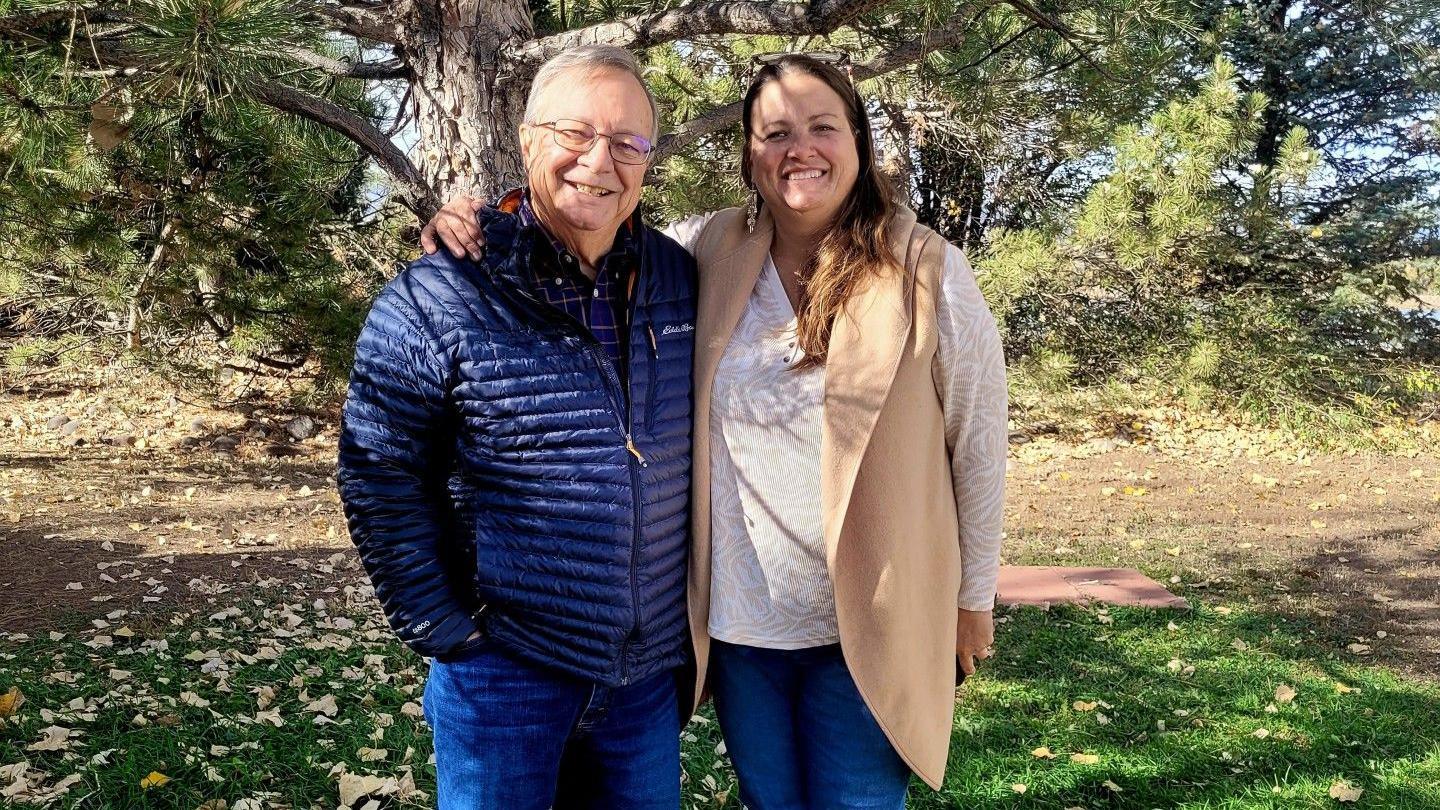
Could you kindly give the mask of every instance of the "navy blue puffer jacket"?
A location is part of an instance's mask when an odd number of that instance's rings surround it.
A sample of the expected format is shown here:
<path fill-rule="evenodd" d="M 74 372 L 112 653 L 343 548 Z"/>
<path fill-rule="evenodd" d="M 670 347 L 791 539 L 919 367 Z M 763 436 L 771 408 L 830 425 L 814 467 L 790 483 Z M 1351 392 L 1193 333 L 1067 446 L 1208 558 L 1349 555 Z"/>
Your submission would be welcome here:
<path fill-rule="evenodd" d="M 340 490 L 351 533 L 387 617 L 402 641 L 426 657 L 453 653 L 474 630 L 521 657 L 612 686 L 625 684 L 683 663 L 688 652 L 685 604 L 695 280 L 693 260 L 679 245 L 648 227 L 639 236 L 641 269 L 632 295 L 628 397 L 604 348 L 577 322 L 531 295 L 530 258 L 545 236 L 511 215 L 489 207 L 480 213 L 487 246 L 481 263 L 455 259 L 443 251 L 418 259 L 387 286 L 376 300 L 359 340 L 340 436 Z"/>

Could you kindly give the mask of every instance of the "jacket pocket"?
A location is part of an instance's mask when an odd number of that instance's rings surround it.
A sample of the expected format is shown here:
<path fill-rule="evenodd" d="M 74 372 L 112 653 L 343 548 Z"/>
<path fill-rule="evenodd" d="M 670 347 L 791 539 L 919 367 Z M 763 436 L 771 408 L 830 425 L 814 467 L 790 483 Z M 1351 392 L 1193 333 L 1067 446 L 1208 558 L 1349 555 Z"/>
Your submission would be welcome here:
<path fill-rule="evenodd" d="M 454 663 L 464 660 L 477 652 L 482 650 L 490 644 L 490 636 L 482 629 L 477 637 L 466 641 L 457 647 L 440 655 L 436 655 L 434 660 L 441 663 Z"/>

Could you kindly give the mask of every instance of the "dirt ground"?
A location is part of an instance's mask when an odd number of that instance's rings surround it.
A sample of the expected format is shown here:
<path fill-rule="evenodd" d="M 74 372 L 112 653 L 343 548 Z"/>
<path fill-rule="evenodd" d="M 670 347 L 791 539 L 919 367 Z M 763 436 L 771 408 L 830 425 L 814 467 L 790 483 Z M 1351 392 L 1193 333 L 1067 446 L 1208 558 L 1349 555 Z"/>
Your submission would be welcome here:
<path fill-rule="evenodd" d="M 82 379 L 39 378 L 0 385 L 0 630 L 30 634 L 85 623 L 118 609 L 167 614 L 240 599 L 303 600 L 364 583 L 345 530 L 333 476 L 338 414 L 282 407 L 274 396 L 247 396 L 219 410 L 133 370 L 109 368 Z M 1110 433 L 1063 440 L 1017 427 L 1012 439 L 1005 561 L 1012 564 L 1136 566 L 1184 597 L 1303 620 L 1340 647 L 1363 643 L 1375 660 L 1427 678 L 1440 675 L 1440 442 L 1428 431 L 1412 450 L 1387 454 L 1314 452 L 1284 434 L 1244 430 L 1215 420 L 1156 410 Z"/>

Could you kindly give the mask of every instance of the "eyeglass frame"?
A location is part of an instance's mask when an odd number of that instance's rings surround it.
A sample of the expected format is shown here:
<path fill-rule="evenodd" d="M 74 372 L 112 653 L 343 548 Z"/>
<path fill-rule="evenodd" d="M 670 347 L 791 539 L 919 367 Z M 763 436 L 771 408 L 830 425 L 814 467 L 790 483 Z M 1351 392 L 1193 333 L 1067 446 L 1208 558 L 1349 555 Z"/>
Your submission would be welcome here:
<path fill-rule="evenodd" d="M 548 129 L 552 134 L 552 140 L 559 147 L 576 154 L 584 154 L 593 148 L 596 140 L 604 138 L 609 141 L 607 149 L 612 159 L 623 165 L 641 166 L 649 163 L 654 154 L 655 146 L 650 139 L 636 133 L 625 132 L 601 133 L 593 125 L 578 119 L 557 119 L 547 122 L 537 122 L 528 125 Z M 582 148 L 573 148 L 561 142 L 558 124 L 563 121 L 581 124 L 594 134 Z M 641 161 L 637 163 L 621 159 L 615 152 L 616 137 L 625 137 L 636 138 L 644 142 L 647 148 Z"/>

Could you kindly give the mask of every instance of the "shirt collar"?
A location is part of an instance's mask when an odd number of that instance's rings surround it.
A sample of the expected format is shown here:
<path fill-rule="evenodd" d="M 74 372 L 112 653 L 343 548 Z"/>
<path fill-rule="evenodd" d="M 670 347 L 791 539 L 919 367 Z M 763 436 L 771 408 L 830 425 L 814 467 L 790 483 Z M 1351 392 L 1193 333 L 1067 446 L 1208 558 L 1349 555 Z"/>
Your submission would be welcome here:
<path fill-rule="evenodd" d="M 520 187 L 505 192 L 498 200 L 495 207 L 503 212 L 517 215 L 523 228 L 535 228 L 545 235 L 556 252 L 557 257 L 569 255 L 568 249 L 540 221 L 531 204 L 528 187 Z M 641 225 L 639 206 L 619 229 L 611 249 L 601 261 L 607 263 L 615 258 L 638 257 L 639 233 Z"/>

